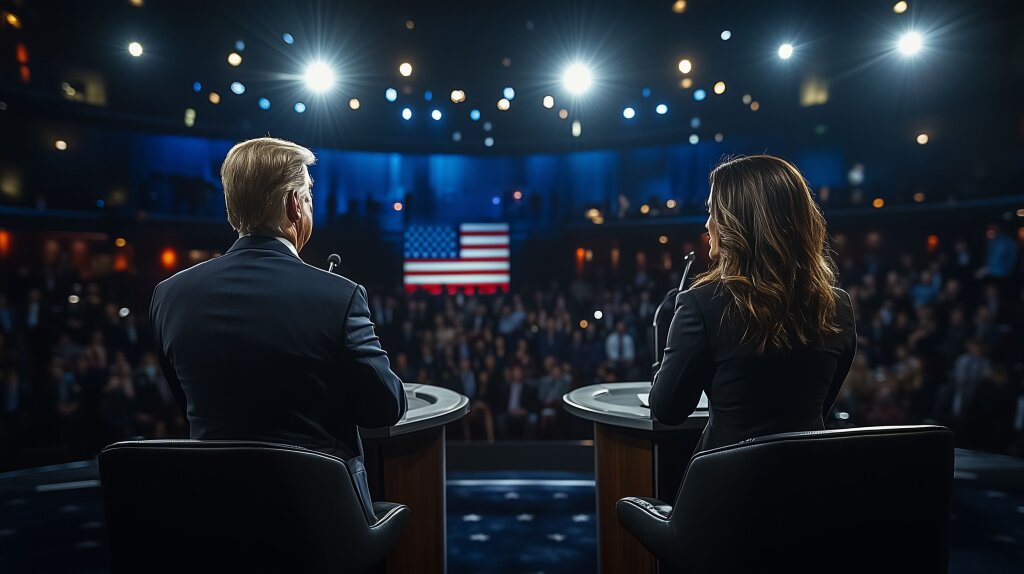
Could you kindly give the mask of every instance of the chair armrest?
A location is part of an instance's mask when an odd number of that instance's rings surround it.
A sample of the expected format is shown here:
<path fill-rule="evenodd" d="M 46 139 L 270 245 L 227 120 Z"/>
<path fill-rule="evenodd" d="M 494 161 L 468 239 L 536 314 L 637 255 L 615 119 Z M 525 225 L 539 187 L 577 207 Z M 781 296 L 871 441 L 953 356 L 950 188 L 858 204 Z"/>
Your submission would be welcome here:
<path fill-rule="evenodd" d="M 656 558 L 663 559 L 668 555 L 668 549 L 678 542 L 673 539 L 672 530 L 670 519 L 672 512 L 672 507 L 657 499 L 641 497 L 627 497 L 619 500 L 615 506 L 620 524 L 640 541 Z"/>
<path fill-rule="evenodd" d="M 378 519 L 375 523 L 369 526 L 369 532 L 370 544 L 369 553 L 375 556 L 374 562 L 382 559 L 389 554 L 402 534 L 408 522 L 411 511 L 409 507 L 402 504 L 389 502 L 373 502 L 373 512 Z"/>

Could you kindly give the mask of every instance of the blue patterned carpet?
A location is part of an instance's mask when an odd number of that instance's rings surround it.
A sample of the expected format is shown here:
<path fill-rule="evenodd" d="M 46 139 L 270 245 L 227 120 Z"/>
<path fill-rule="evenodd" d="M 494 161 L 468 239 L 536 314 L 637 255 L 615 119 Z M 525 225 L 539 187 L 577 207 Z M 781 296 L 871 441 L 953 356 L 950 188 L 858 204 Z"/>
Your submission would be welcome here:
<path fill-rule="evenodd" d="M 596 533 L 593 476 L 574 472 L 450 472 L 448 491 L 448 570 L 451 574 L 504 573 L 596 573 Z M 41 573 L 95 574 L 108 572 L 96 466 L 90 462 L 0 475 L 0 574 Z M 1017 574 L 1024 569 L 1024 460 L 957 450 L 953 498 L 951 574 Z"/>

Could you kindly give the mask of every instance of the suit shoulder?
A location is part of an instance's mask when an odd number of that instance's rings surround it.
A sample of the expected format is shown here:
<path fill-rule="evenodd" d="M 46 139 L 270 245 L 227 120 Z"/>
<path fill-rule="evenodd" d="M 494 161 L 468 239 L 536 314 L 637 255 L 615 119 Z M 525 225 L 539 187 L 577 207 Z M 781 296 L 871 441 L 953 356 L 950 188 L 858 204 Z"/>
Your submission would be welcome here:
<path fill-rule="evenodd" d="M 326 286 L 335 290 L 341 289 L 346 293 L 351 293 L 359 286 L 355 282 L 343 276 L 309 264 L 301 261 L 301 263 L 304 273 L 308 276 L 309 280 L 314 281 L 319 285 Z"/>

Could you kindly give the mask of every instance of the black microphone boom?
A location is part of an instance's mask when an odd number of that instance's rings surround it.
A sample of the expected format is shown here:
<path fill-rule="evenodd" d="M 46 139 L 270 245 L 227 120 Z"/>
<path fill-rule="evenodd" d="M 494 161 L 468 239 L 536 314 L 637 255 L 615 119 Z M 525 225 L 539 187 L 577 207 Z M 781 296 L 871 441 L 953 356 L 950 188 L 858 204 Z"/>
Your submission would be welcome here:
<path fill-rule="evenodd" d="M 327 272 L 334 272 L 337 267 L 340 267 L 341 261 L 341 257 L 337 254 L 331 254 L 328 258 L 328 265 Z"/>
<path fill-rule="evenodd" d="M 686 281 L 695 258 L 695 253 L 692 251 L 684 256 L 685 267 L 678 287 L 669 291 L 655 310 L 653 322 L 653 341 L 654 349 L 653 355 L 655 359 L 653 366 L 653 372 L 657 372 L 661 362 L 663 353 L 667 340 L 667 329 L 675 310 L 674 302 L 676 295 L 684 290 Z"/>

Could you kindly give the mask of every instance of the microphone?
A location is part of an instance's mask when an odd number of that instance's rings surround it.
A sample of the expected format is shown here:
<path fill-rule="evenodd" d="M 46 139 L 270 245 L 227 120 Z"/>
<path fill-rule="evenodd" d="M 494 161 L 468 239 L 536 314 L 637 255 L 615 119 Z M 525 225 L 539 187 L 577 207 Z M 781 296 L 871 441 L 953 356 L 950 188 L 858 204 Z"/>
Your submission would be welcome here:
<path fill-rule="evenodd" d="M 684 256 L 684 260 L 685 266 L 680 282 L 678 290 L 683 292 L 685 282 L 687 278 L 692 265 L 695 259 L 695 255 L 693 250 Z"/>
<path fill-rule="evenodd" d="M 328 258 L 328 264 L 327 271 L 333 273 L 335 269 L 340 266 L 341 262 L 341 257 L 337 254 L 331 254 Z"/>
<path fill-rule="evenodd" d="M 661 366 L 662 354 L 667 343 L 668 327 L 675 310 L 674 304 L 676 295 L 685 290 L 685 283 L 687 279 L 692 265 L 695 260 L 695 255 L 692 250 L 684 256 L 685 267 L 680 280 L 679 287 L 671 289 L 665 296 L 654 312 L 652 331 L 653 354 L 655 361 L 652 366 L 653 372 L 656 373 Z"/>

